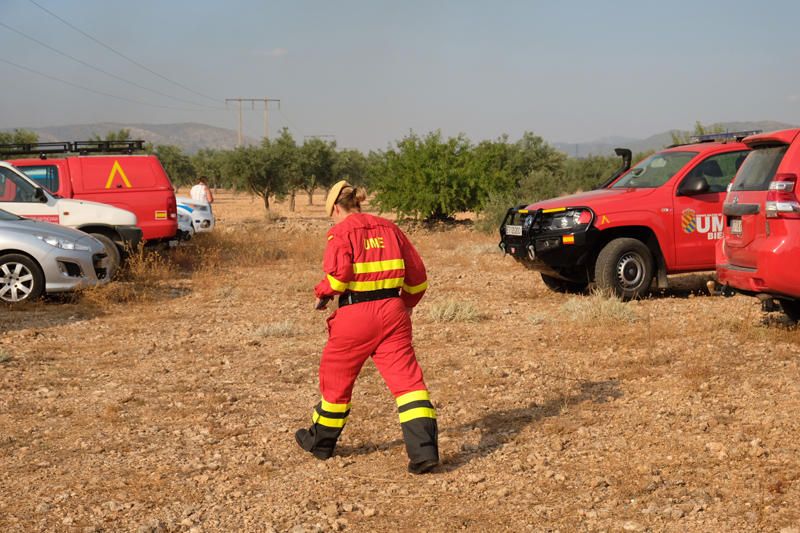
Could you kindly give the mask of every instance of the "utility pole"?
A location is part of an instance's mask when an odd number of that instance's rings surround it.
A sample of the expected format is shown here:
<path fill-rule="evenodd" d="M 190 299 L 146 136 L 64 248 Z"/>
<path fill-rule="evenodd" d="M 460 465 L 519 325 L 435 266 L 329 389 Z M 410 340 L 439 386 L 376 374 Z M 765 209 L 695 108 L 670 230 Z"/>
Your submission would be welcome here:
<path fill-rule="evenodd" d="M 263 98 L 225 98 L 226 105 L 229 102 L 238 102 L 238 146 L 243 146 L 242 103 L 247 102 L 251 103 L 251 107 L 254 111 L 256 102 L 263 102 L 264 106 L 264 138 L 268 140 L 269 136 L 268 116 L 269 102 L 278 102 L 278 109 L 280 109 L 280 99 L 273 99 L 265 97 Z"/>

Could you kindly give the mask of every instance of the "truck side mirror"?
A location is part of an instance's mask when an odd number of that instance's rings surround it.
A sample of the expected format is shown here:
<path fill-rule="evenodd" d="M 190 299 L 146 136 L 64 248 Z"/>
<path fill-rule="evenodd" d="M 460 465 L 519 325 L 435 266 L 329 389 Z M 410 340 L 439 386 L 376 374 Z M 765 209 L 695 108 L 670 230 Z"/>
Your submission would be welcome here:
<path fill-rule="evenodd" d="M 702 176 L 695 175 L 687 178 L 682 182 L 678 189 L 677 194 L 679 196 L 687 196 L 703 194 L 710 190 L 710 186 L 707 180 Z"/>
<path fill-rule="evenodd" d="M 34 194 L 34 199 L 37 201 L 41 203 L 47 203 L 48 199 L 47 200 L 47 196 L 41 188 L 36 188 Z"/>

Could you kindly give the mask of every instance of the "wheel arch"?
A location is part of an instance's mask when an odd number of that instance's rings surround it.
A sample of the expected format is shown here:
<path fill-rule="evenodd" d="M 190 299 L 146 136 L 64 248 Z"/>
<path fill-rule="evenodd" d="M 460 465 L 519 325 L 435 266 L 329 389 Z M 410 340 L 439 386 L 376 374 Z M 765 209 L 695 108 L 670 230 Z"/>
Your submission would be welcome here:
<path fill-rule="evenodd" d="M 86 224 L 75 228 L 86 233 L 98 233 L 104 235 L 118 243 L 122 240 L 121 236 L 117 230 L 112 226 L 101 224 Z"/>
<path fill-rule="evenodd" d="M 25 256 L 31 260 L 44 272 L 44 269 L 41 263 L 32 255 L 22 250 L 17 249 L 13 248 L 8 248 L 0 250 L 0 258 L 4 257 L 4 256 L 16 254 Z"/>
<path fill-rule="evenodd" d="M 666 265 L 664 255 L 656 234 L 649 226 L 623 226 L 606 229 L 600 232 L 592 251 L 592 258 L 588 270 L 593 279 L 596 260 L 601 250 L 611 241 L 618 238 L 634 238 L 644 243 L 652 253 L 654 258 L 659 287 L 666 283 Z"/>

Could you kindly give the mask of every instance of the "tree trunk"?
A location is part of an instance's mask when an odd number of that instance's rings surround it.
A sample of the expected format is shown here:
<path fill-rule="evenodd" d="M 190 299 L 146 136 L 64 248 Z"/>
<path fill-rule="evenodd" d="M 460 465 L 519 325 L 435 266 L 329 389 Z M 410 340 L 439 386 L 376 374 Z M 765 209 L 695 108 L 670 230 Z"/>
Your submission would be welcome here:
<path fill-rule="evenodd" d="M 291 213 L 295 211 L 296 199 L 296 191 L 291 191 L 290 196 L 290 203 L 289 207 Z"/>
<path fill-rule="evenodd" d="M 313 199 L 314 189 L 312 189 L 307 191 L 308 199 L 308 204 L 309 206 L 313 205 Z"/>
<path fill-rule="evenodd" d="M 269 194 L 269 190 L 267 189 L 263 191 L 261 195 L 263 199 L 265 209 L 268 214 L 270 211 Z"/>

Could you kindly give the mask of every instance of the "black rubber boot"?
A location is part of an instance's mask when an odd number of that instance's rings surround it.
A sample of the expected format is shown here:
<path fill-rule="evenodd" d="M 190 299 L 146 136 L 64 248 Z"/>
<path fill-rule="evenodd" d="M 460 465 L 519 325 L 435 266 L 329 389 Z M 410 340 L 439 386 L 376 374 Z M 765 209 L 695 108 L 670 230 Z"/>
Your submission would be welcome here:
<path fill-rule="evenodd" d="M 439 464 L 439 460 L 431 460 L 427 461 L 423 461 L 418 463 L 414 463 L 410 462 L 408 465 L 408 472 L 415 474 L 423 474 L 429 472 Z"/>
<path fill-rule="evenodd" d="M 333 448 L 323 448 L 319 446 L 315 446 L 315 440 L 310 430 L 306 429 L 298 429 L 295 434 L 295 439 L 298 445 L 304 450 L 313 454 L 317 459 L 326 460 L 330 458 L 333 454 Z"/>
<path fill-rule="evenodd" d="M 408 471 L 415 474 L 421 474 L 429 471 L 439 464 L 438 443 L 438 429 L 436 419 L 430 418 L 417 418 L 401 424 L 404 439 L 409 460 Z"/>

